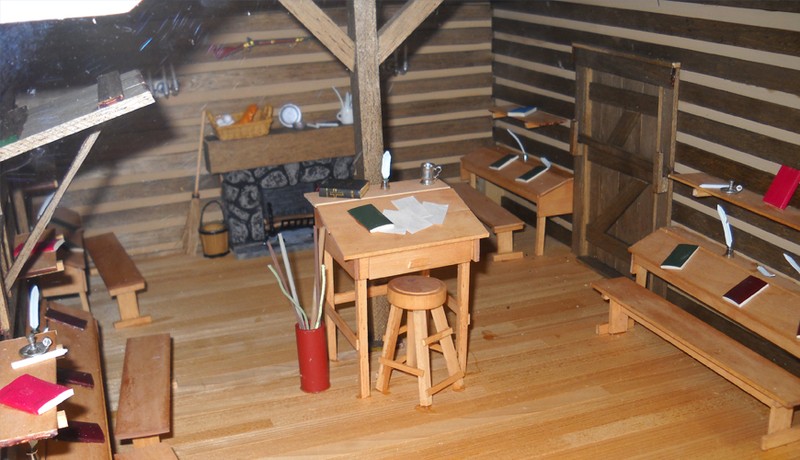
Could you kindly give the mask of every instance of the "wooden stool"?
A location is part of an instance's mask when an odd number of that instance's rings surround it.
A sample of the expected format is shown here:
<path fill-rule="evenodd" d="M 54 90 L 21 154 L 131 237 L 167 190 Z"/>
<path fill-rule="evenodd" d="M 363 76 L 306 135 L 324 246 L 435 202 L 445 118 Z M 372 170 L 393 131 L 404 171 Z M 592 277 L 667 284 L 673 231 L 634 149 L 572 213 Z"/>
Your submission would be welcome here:
<path fill-rule="evenodd" d="M 376 385 L 377 390 L 387 393 L 392 370 L 396 369 L 418 377 L 420 406 L 426 407 L 431 405 L 433 395 L 463 378 L 463 371 L 460 367 L 452 336 L 454 331 L 448 324 L 443 305 L 448 297 L 445 283 L 438 279 L 424 276 L 402 276 L 391 280 L 388 284 L 387 298 L 391 306 Z M 432 385 L 430 354 L 431 348 L 444 354 L 449 376 L 435 385 Z M 395 359 L 398 334 L 407 333 L 407 352 L 405 357 Z M 430 311 L 435 325 L 434 335 L 428 336 L 427 312 Z M 409 311 L 405 327 L 401 328 L 403 311 Z"/>

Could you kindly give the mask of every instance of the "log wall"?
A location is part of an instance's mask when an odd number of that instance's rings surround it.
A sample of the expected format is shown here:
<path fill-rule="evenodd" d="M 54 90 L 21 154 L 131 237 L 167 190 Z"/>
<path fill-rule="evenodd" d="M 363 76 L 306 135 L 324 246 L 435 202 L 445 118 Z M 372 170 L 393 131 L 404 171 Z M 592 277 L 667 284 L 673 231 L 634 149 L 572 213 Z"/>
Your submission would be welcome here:
<path fill-rule="evenodd" d="M 267 11 L 234 14 L 214 19 L 206 42 L 174 65 L 181 92 L 105 127 L 100 140 L 61 203 L 82 213 L 88 234 L 114 231 L 130 254 L 152 254 L 182 251 L 182 237 L 193 189 L 202 109 L 216 113 L 241 112 L 249 103 L 270 104 L 277 109 L 287 102 L 301 106 L 305 121 L 334 121 L 340 104 L 331 86 L 343 93 L 349 91 L 350 75 L 346 68 L 295 19 L 279 6 Z M 382 82 L 385 147 L 392 151 L 394 159 L 393 180 L 419 176 L 419 163 L 430 160 L 445 166 L 445 176 L 457 176 L 459 155 L 477 146 L 491 144 L 491 119 L 486 109 L 491 103 L 491 11 L 488 3 L 444 3 L 406 41 L 408 69 L 405 73 L 393 73 L 393 61 L 385 62 Z M 200 194 L 202 203 L 220 196 L 219 178 L 201 167 Z M 249 38 L 255 41 L 277 40 L 275 44 L 267 44 L 219 57 L 208 51 L 212 44 L 222 48 L 239 46 Z M 346 8 L 325 8 L 338 25 L 346 29 Z M 399 7 L 396 3 L 379 7 L 379 27 Z M 221 216 L 210 212 L 205 220 L 217 220 Z M 282 128 L 276 120 L 272 130 Z"/>
<path fill-rule="evenodd" d="M 493 2 L 493 95 L 497 104 L 537 105 L 550 112 L 572 119 L 574 112 L 575 78 L 571 44 L 578 42 L 682 63 L 675 172 L 681 173 L 701 171 L 723 178 L 735 178 L 756 193 L 763 194 L 782 163 L 800 169 L 800 4 L 787 1 L 697 1 L 683 2 L 665 1 L 631 2 L 623 0 L 582 0 L 539 2 Z M 736 249 L 800 280 L 781 255 L 784 251 L 800 256 L 800 234 L 729 204 L 725 206 L 734 227 Z M 494 122 L 494 137 L 498 142 L 518 148 L 505 129 L 510 128 L 523 139 L 527 150 L 572 169 L 568 126 L 524 130 L 520 124 L 502 118 Z M 721 239 L 722 232 L 715 208 L 718 201 L 713 198 L 694 199 L 689 188 L 675 184 L 672 221 Z M 563 230 L 571 230 L 570 219 L 554 219 Z M 800 206 L 800 194 L 796 193 L 790 205 Z"/>

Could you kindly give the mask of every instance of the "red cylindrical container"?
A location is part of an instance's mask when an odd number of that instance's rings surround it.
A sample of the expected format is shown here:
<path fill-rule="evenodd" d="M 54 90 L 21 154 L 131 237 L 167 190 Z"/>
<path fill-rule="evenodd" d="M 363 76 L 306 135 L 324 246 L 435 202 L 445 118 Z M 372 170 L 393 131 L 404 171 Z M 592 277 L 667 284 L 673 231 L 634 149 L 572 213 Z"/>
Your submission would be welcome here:
<path fill-rule="evenodd" d="M 300 387 L 302 391 L 310 393 L 317 393 L 325 390 L 330 387 L 328 354 L 327 351 L 327 340 L 324 322 L 319 328 L 309 330 L 301 329 L 297 323 L 295 328 L 301 384 Z"/>

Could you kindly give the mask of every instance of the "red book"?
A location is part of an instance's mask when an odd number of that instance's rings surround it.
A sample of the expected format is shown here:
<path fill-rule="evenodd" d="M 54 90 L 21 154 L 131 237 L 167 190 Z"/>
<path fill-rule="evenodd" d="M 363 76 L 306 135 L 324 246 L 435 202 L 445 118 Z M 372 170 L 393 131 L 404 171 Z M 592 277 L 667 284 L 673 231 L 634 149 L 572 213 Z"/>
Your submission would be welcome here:
<path fill-rule="evenodd" d="M 23 374 L 4 387 L 0 391 L 0 404 L 4 405 L 36 415 L 40 415 L 53 408 L 74 394 L 74 389 L 43 380 L 28 374 Z"/>
<path fill-rule="evenodd" d="M 767 282 L 755 276 L 749 275 L 749 276 L 727 291 L 723 296 L 726 301 L 730 302 L 739 307 L 743 306 L 754 297 L 768 286 Z"/>
<path fill-rule="evenodd" d="M 768 204 L 775 206 L 781 209 L 785 209 L 794 194 L 797 187 L 800 182 L 800 170 L 792 168 L 786 165 L 782 165 L 764 196 L 763 201 Z"/>

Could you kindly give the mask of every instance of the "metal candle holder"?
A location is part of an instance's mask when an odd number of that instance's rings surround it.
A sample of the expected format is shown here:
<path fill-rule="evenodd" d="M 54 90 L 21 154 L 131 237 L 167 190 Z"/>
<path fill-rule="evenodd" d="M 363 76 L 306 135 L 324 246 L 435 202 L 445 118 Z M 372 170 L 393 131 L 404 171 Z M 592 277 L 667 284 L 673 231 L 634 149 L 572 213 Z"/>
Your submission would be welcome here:
<path fill-rule="evenodd" d="M 50 338 L 46 337 L 40 342 L 36 341 L 35 335 L 38 330 L 34 330 L 27 336 L 28 344 L 23 347 L 19 350 L 19 353 L 22 358 L 28 358 L 40 355 L 46 353 L 52 343 Z"/>
<path fill-rule="evenodd" d="M 733 247 L 729 246 L 727 246 L 726 249 L 724 256 L 728 258 L 733 258 L 734 256 L 734 251 Z"/>

